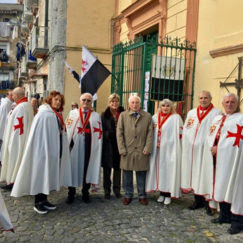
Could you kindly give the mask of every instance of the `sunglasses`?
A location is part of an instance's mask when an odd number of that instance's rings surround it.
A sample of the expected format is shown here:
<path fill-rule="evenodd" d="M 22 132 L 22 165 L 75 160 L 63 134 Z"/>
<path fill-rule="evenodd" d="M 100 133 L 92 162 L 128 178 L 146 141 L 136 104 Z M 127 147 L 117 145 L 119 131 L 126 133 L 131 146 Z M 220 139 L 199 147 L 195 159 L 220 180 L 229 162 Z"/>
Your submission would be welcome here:
<path fill-rule="evenodd" d="M 90 102 L 92 101 L 89 99 L 82 99 L 83 102 L 87 102 L 85 101 Z"/>

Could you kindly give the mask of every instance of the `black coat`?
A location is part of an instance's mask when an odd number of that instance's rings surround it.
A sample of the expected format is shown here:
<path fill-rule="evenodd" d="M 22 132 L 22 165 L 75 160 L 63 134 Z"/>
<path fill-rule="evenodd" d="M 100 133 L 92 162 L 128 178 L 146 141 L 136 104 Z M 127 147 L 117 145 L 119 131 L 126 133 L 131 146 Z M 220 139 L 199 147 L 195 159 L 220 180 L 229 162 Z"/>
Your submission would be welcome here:
<path fill-rule="evenodd" d="M 114 119 L 110 111 L 110 107 L 106 107 L 108 108 L 101 115 L 102 124 L 103 132 L 103 136 L 102 157 L 102 167 L 105 167 L 119 169 L 120 167 L 120 157 L 117 145 L 116 134 L 116 128 Z M 120 112 L 124 111 L 124 107 L 119 107 L 119 112 Z"/>

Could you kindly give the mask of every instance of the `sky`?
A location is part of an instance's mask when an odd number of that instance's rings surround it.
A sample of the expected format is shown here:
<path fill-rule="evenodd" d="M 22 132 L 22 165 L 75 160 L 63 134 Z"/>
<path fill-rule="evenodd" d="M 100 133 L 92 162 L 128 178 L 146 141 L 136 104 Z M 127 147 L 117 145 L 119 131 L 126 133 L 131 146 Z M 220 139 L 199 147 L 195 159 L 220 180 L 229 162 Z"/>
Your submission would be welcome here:
<path fill-rule="evenodd" d="M 0 3 L 17 3 L 17 0 L 0 0 Z"/>

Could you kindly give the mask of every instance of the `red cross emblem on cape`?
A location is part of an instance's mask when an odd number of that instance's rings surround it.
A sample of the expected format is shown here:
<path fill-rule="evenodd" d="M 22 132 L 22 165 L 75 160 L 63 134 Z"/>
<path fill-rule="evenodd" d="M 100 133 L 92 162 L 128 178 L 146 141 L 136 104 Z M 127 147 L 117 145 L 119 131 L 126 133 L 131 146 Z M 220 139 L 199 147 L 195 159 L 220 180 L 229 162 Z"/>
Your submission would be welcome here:
<path fill-rule="evenodd" d="M 23 116 L 21 117 L 17 117 L 17 119 L 19 123 L 18 125 L 14 125 L 14 131 L 18 129 L 21 129 L 19 131 L 19 135 L 22 135 L 24 132 L 23 126 L 24 128 L 23 120 Z"/>
<path fill-rule="evenodd" d="M 241 126 L 237 124 L 236 123 L 237 129 L 237 133 L 233 133 L 229 131 L 227 131 L 228 134 L 226 138 L 233 137 L 235 137 L 235 141 L 233 145 L 234 146 L 238 146 L 239 149 L 240 145 L 240 140 L 243 139 L 243 135 L 241 134 L 243 129 L 243 126 Z"/>
<path fill-rule="evenodd" d="M 101 122 L 98 121 L 99 128 L 93 127 L 95 129 L 93 131 L 94 133 L 97 132 L 99 133 L 99 135 L 98 139 L 101 139 L 102 133 L 101 126 Z"/>

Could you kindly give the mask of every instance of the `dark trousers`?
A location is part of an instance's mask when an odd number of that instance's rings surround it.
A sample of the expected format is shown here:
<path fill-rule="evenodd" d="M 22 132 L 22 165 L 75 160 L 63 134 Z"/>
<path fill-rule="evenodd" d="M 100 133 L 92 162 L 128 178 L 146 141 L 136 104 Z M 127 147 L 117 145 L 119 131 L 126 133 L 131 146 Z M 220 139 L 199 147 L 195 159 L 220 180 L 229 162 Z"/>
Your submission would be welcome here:
<path fill-rule="evenodd" d="M 85 133 L 85 152 L 84 165 L 83 180 L 83 184 L 82 191 L 83 197 L 88 197 L 89 195 L 90 183 L 86 183 L 86 176 L 89 163 L 90 154 L 91 150 L 91 134 L 87 133 Z M 68 187 L 68 196 L 73 198 L 75 196 L 76 192 L 76 188 L 74 187 Z M 87 128 L 89 128 L 88 125 Z"/>
<path fill-rule="evenodd" d="M 133 198 L 134 189 L 133 184 L 133 171 L 123 170 L 123 188 L 125 192 L 125 198 Z M 139 199 L 146 198 L 145 188 L 146 176 L 147 171 L 136 171 L 136 175 L 137 187 L 138 195 Z"/>
<path fill-rule="evenodd" d="M 41 193 L 36 195 L 35 196 L 35 204 L 37 204 L 47 201 L 47 195 Z"/>
<path fill-rule="evenodd" d="M 194 195 L 195 202 L 198 204 L 202 205 L 206 205 L 206 202 L 204 197 L 199 195 Z"/>
<path fill-rule="evenodd" d="M 160 196 L 169 197 L 171 197 L 171 193 L 165 192 L 160 192 Z"/>
<path fill-rule="evenodd" d="M 103 167 L 103 185 L 105 194 L 110 194 L 111 192 L 111 168 L 105 167 Z M 115 194 L 119 194 L 120 193 L 121 185 L 121 170 L 119 169 L 113 169 L 113 191 Z"/>

